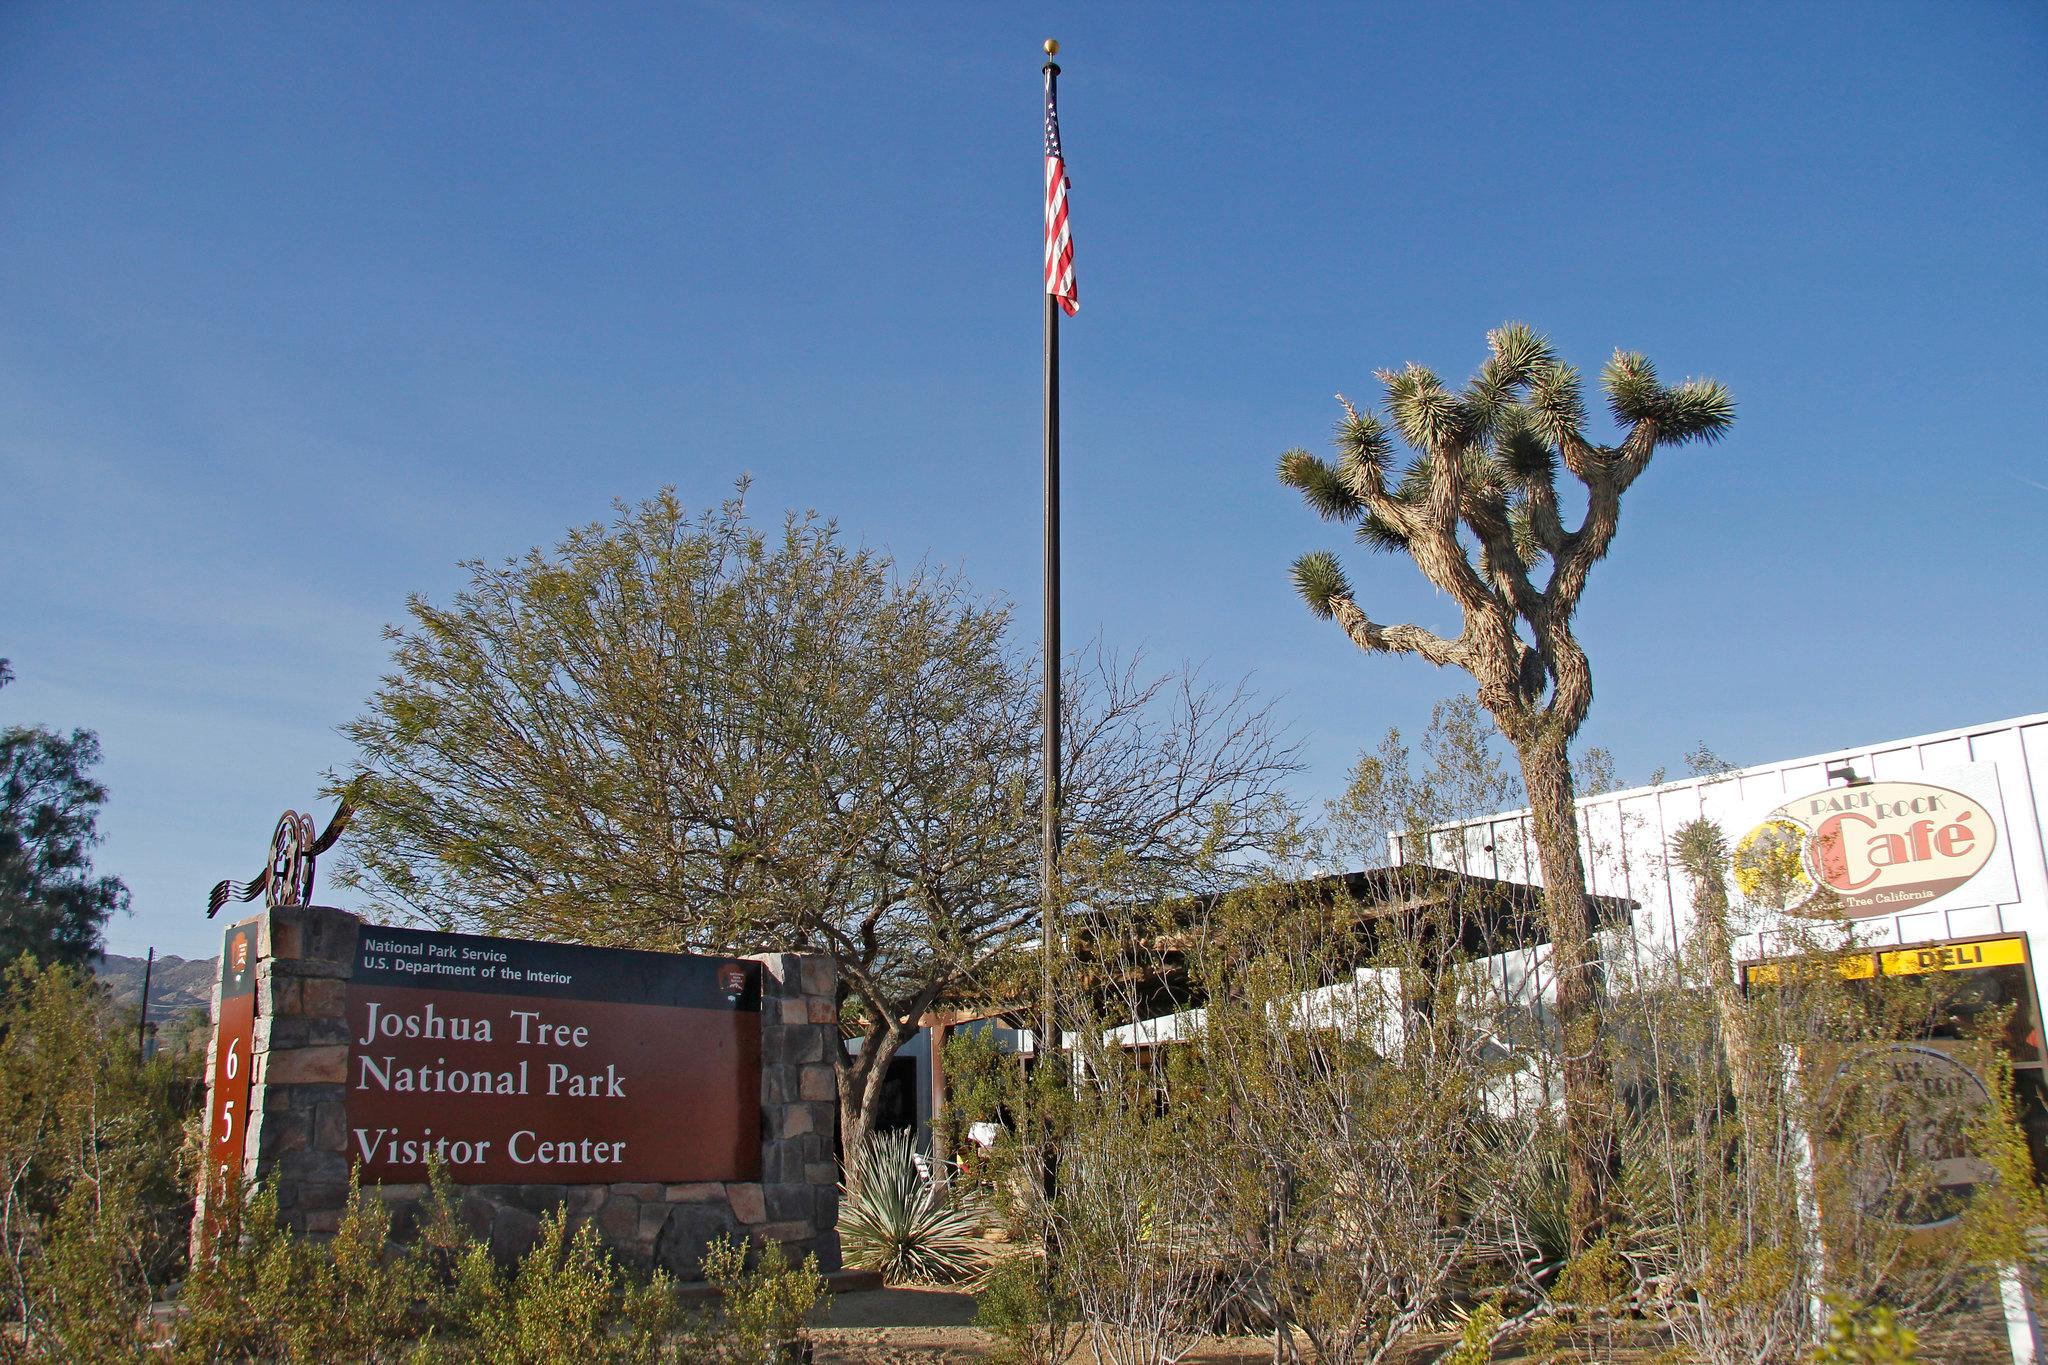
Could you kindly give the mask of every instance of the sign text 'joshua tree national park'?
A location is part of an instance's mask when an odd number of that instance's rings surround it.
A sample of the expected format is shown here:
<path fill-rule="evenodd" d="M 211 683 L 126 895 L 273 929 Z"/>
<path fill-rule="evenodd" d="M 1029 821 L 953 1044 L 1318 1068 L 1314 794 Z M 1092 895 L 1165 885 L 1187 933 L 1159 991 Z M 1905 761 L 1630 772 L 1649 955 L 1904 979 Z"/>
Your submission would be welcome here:
<path fill-rule="evenodd" d="M 363 926 L 347 992 L 346 1148 L 369 1182 L 423 1180 L 432 1157 L 460 1184 L 739 1181 L 760 1179 L 761 981 L 757 962 Z"/>

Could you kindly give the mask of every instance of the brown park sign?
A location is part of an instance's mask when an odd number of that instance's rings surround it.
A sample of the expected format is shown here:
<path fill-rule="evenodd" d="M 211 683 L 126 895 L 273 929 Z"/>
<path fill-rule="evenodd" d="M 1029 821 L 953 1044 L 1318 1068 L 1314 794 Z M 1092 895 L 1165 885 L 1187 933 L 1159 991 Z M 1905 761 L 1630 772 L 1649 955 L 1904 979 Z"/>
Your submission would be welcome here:
<path fill-rule="evenodd" d="M 426 1178 L 430 1157 L 441 1162 L 456 1183 L 553 1184 L 745 1181 L 760 1179 L 760 966 L 735 959 L 595 948 L 365 925 L 346 996 L 349 1051 L 346 1084 L 347 1153 L 368 1181 L 415 1182 Z"/>
<path fill-rule="evenodd" d="M 233 1179 L 242 1169 L 248 1125 L 252 1075 L 255 1010 L 256 949 L 261 923 L 252 919 L 228 929 L 222 951 L 218 1010 L 209 1105 L 207 1165 L 218 1179 Z"/>

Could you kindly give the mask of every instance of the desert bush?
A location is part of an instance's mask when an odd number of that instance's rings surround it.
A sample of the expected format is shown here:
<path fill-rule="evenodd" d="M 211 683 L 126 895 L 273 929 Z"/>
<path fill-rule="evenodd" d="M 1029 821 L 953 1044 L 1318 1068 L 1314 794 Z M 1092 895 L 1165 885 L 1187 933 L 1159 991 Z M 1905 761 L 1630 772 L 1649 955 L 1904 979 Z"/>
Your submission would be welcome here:
<path fill-rule="evenodd" d="M 1438 1359 L 1437 1365 L 1490 1365 L 1494 1358 L 1493 1346 L 1501 1325 L 1501 1316 L 1497 1308 L 1489 1304 L 1480 1304 L 1461 1323 L 1458 1341 Z"/>
<path fill-rule="evenodd" d="M 946 1103 L 932 1121 L 945 1135 L 946 1149 L 957 1155 L 973 1153 L 975 1146 L 967 1136 L 969 1128 L 980 1121 L 1001 1124 L 1011 1117 L 1008 1107 L 1012 1099 L 1018 1064 L 1016 1056 L 998 1045 L 991 1030 L 960 1029 L 949 1033 L 941 1054 L 946 1086 Z"/>
<path fill-rule="evenodd" d="M 662 1270 L 637 1283 L 625 1274 L 606 1250 L 593 1223 L 585 1222 L 571 1232 L 565 1208 L 543 1217 L 538 1237 L 509 1280 L 500 1273 L 483 1243 L 472 1244 L 459 1265 L 455 1290 L 468 1322 L 462 1350 L 466 1358 L 515 1365 L 547 1365 L 567 1361 L 612 1365 L 679 1359 L 679 1344 L 669 1339 L 684 1326 L 673 1280 Z"/>
<path fill-rule="evenodd" d="M 1896 1314 L 1888 1306 L 1860 1312 L 1855 1305 L 1838 1301 L 1831 1306 L 1827 1333 L 1812 1357 L 1813 1365 L 1915 1365 L 1919 1360 L 1917 1334 L 1900 1323 Z"/>
<path fill-rule="evenodd" d="M 1391 1359 L 1441 1322 L 1484 1264 L 1490 1288 L 1524 1287 L 1519 1313 L 1555 1269 L 1510 1193 L 1526 1178 L 1540 1125 L 1495 1117 L 1489 1097 L 1520 1063 L 1487 1054 L 1495 1003 L 1479 988 L 1448 924 L 1379 914 L 1326 882 L 1285 879 L 1198 901 L 1149 901 L 1115 883 L 1113 859 L 1094 850 L 1104 893 L 1059 945 L 1052 975 L 1067 1051 L 1039 1059 L 1029 1081 L 994 1099 L 1017 1119 L 1008 1168 L 992 1178 L 1018 1244 L 1046 1246 L 1057 1295 L 1074 1303 L 1086 1342 L 1102 1362 L 1174 1361 L 1216 1325 L 1258 1323 L 1274 1329 L 1276 1360 L 1304 1340 L 1317 1361 L 1343 1365 Z M 1406 905 L 1442 904 L 1445 878 L 1418 874 L 1390 887 Z M 1019 1292 L 1007 1296 L 1013 1317 L 1045 1309 Z M 1488 1341 L 1513 1325 L 1484 1316 Z"/>
<path fill-rule="evenodd" d="M 2015 1113 L 2010 1063 L 1995 1044 L 2007 1021 L 1949 1009 L 1935 981 L 1880 973 L 1848 925 L 1786 912 L 1784 876 L 1733 878 L 1745 900 L 1730 907 L 1726 855 L 1715 830 L 1695 827 L 1672 853 L 1702 888 L 1680 947 L 1620 925 L 1608 932 L 1606 1033 L 1566 1040 L 1546 999 L 1540 906 L 1425 865 L 1390 869 L 1361 904 L 1277 858 L 1272 882 L 1194 901 L 1145 896 L 1102 849 L 1069 849 L 1071 915 L 1052 946 L 1052 1000 L 1063 1044 L 1022 1067 L 980 1045 L 957 1054 L 969 1083 L 957 1118 L 1011 1120 L 983 1178 L 1016 1244 L 1044 1250 L 1001 1267 L 983 1298 L 984 1319 L 1026 1359 L 1043 1360 L 1065 1303 L 1099 1362 L 1174 1361 L 1205 1327 L 1226 1318 L 1272 1325 L 1276 1361 L 1303 1345 L 1318 1365 L 1397 1359 L 1443 1321 L 1465 1315 L 1455 1360 L 1482 1360 L 1501 1343 L 1605 1359 L 1645 1328 L 1704 1365 L 1830 1360 L 1907 1358 L 1916 1332 L 1928 1351 L 1968 1352 L 1996 1333 L 2000 1290 L 2039 1286 L 2042 1254 L 2028 1238 L 2048 1217 Z M 1428 862 L 1434 825 L 1497 808 L 1483 731 L 1454 714 L 1424 744 L 1434 768 L 1417 779 L 1397 735 L 1362 764 L 1333 821 L 1368 849 L 1397 829 L 1403 853 Z M 1561 1079 L 1567 1043 L 1608 1049 L 1621 1160 L 1611 1225 L 1574 1255 Z M 1982 1081 L 1985 1103 L 1956 1105 L 1954 1078 L 1916 1079 L 1904 1055 L 1938 1032 L 1938 1048 Z M 1743 988 L 1733 946 L 1768 924 L 1775 952 L 1802 959 Z M 1830 1294 L 1888 1311 L 1831 1325 L 1813 1306 Z M 1938 1185 L 1930 1150 L 1972 1178 L 1970 1191 Z"/>
<path fill-rule="evenodd" d="M 1318 1361 L 1346 1365 L 1392 1359 L 1440 1321 L 1459 1292 L 1483 1273 L 1494 1285 L 1536 1294 L 1546 1259 L 1530 1215 L 1541 1207 L 1539 1125 L 1491 1114 L 1488 1095 L 1505 1063 L 1485 1056 L 1489 1002 L 1468 974 L 1436 907 L 1411 919 L 1374 918 L 1341 897 L 1322 903 L 1276 889 L 1221 903 L 1207 924 L 1201 967 L 1212 983 L 1201 1030 L 1189 1050 L 1202 1070 L 1223 1187 L 1242 1194 L 1224 1202 L 1236 1255 L 1262 1271 L 1257 1280 L 1276 1328 L 1299 1330 Z"/>
<path fill-rule="evenodd" d="M 1814 1306 L 1828 1296 L 1887 1305 L 1902 1328 L 1940 1326 L 1944 1332 L 1997 1336 L 1997 1276 L 2035 1260 L 2026 1231 L 2048 1220 L 2016 1119 L 2009 1062 L 1990 1041 L 2004 1019 L 1982 1019 L 1939 1048 L 1986 1087 L 1981 1107 L 1933 1094 L 1900 1059 L 1934 1055 L 1917 1042 L 1947 1018 L 1938 980 L 1873 974 L 1849 924 L 1775 922 L 1788 956 L 1746 992 L 1735 988 L 1729 930 L 1766 918 L 1775 908 L 1708 897 L 1697 905 L 1704 927 L 1683 950 L 1644 953 L 1625 980 L 1615 1008 L 1616 1074 L 1633 1100 L 1626 1119 L 1631 1159 L 1622 1191 L 1630 1231 L 1625 1250 L 1639 1282 L 1638 1304 L 1709 1365 L 1804 1361 L 1831 1329 Z M 1968 1197 L 1938 1187 L 1928 1143 L 1979 1174 Z M 1688 835 L 1711 891 L 1719 847 L 1709 830 Z"/>
<path fill-rule="evenodd" d="M 1247 1270 L 1223 1236 L 1226 1168 L 1218 1163 L 1212 1108 L 1200 1101 L 1201 1087 L 1166 1051 L 1132 1045 L 1147 1002 L 1130 993 L 1149 974 L 1158 925 L 1133 897 L 1122 897 L 1097 913 L 1086 938 L 1062 946 L 1066 956 L 1053 973 L 1071 1048 L 1040 1059 L 1004 1106 L 1019 1120 L 1014 1135 L 998 1144 L 990 1180 L 1016 1244 L 1044 1250 L 1052 1288 L 1036 1302 L 1049 1316 L 1042 1326 L 1049 1341 L 1063 1305 L 1071 1304 L 1093 1357 L 1106 1365 L 1145 1365 L 1179 1359 L 1240 1291 Z"/>
<path fill-rule="evenodd" d="M 8 968 L 0 987 L 0 1240 L 0 1313 L 13 1330 L 0 1336 L 0 1355 L 15 1349 L 34 1357 L 116 1360 L 141 1350 L 138 1323 L 153 1295 L 181 1269 L 190 1208 L 185 1124 L 194 1106 L 193 1057 L 167 1053 L 146 1064 L 137 1057 L 132 1018 L 123 1020 L 90 977 L 64 966 L 40 967 L 27 957 Z"/>
<path fill-rule="evenodd" d="M 942 1182 L 928 1177 L 919 1169 L 911 1130 L 872 1132 L 863 1143 L 842 1187 L 838 1229 L 846 1263 L 854 1267 L 880 1272 L 889 1283 L 955 1283 L 974 1280 L 987 1265 L 986 1210 L 980 1192 L 972 1185 Z"/>
<path fill-rule="evenodd" d="M 770 1242 L 750 1259 L 746 1243 L 722 1237 L 713 1242 L 701 1265 L 706 1280 L 718 1291 L 721 1303 L 717 1332 L 721 1354 L 714 1358 L 738 1365 L 755 1365 L 770 1346 L 802 1340 L 808 1321 L 829 1309 L 830 1299 L 814 1253 L 792 1267 L 781 1244 Z"/>
<path fill-rule="evenodd" d="M 995 1338 L 997 1365 L 1062 1365 L 1080 1344 L 1075 1324 L 1075 1307 L 1070 1297 L 1064 1296 L 1039 1256 L 1025 1254 L 1006 1256 L 990 1268 L 978 1293 L 974 1325 Z"/>
<path fill-rule="evenodd" d="M 591 1222 L 572 1227 L 562 1207 L 543 1219 L 537 1240 L 509 1274 L 455 1215 L 455 1191 L 438 1168 L 417 1236 L 404 1244 L 393 1239 L 390 1216 L 376 1196 L 355 1188 L 336 1236 L 323 1243 L 296 1236 L 278 1222 L 274 1191 L 259 1186 L 245 1202 L 232 1194 L 222 1203 L 210 1244 L 187 1282 L 172 1359 L 180 1365 L 225 1365 L 229 1362 L 411 1361 L 418 1365 L 549 1365 L 569 1361 L 598 1365 L 675 1362 L 693 1365 L 758 1365 L 768 1344 L 795 1339 L 826 1299 L 814 1256 L 794 1268 L 775 1244 L 750 1261 L 745 1243 L 716 1242 L 701 1267 L 721 1297 L 716 1313 L 686 1314 L 668 1274 L 631 1275 L 607 1252 Z"/>
<path fill-rule="evenodd" d="M 1224 1256 L 1213 1230 L 1213 1192 L 1196 1157 L 1202 1126 L 1190 1106 L 1162 1104 L 1153 1079 L 1127 1060 L 1103 1054 L 1077 1089 L 1075 1120 L 1059 1138 L 1054 1192 L 1046 1205 L 1061 1290 L 1073 1297 L 1091 1348 L 1104 1365 L 1144 1365 L 1180 1359 L 1207 1327 L 1219 1303 L 1229 1298 L 1236 1266 Z"/>
<path fill-rule="evenodd" d="M 392 1243 L 390 1215 L 382 1201 L 352 1185 L 347 1209 L 331 1242 L 321 1243 L 293 1235 L 279 1220 L 275 1189 L 264 1185 L 244 1195 L 230 1187 L 209 1211 L 208 1245 L 197 1257 L 184 1284 L 172 1357 L 181 1365 L 213 1365 L 249 1361 L 313 1362 L 342 1358 L 371 1362 L 403 1360 L 433 1323 L 436 1291 L 423 1256 Z"/>

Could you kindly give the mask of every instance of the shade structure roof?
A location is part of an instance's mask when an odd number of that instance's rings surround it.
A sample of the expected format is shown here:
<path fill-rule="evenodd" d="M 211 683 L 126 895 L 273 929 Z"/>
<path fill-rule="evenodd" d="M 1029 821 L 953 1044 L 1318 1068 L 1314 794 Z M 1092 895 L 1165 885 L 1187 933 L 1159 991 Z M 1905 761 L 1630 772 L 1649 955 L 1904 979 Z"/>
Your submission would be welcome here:
<path fill-rule="evenodd" d="M 1247 916 L 1324 916 L 1340 929 L 1347 947 L 1331 959 L 1331 981 L 1384 958 L 1392 934 L 1419 945 L 1425 953 L 1479 958 L 1540 947 L 1549 939 L 1541 887 L 1411 863 L 1281 882 L 1262 882 L 1131 911 L 1075 910 L 1068 922 L 1069 941 L 1102 992 L 1140 1001 L 1145 1014 L 1163 1014 L 1201 1004 L 1204 994 L 1189 968 L 1203 937 L 1219 912 Z M 933 1015 L 933 1022 L 955 1023 L 974 1018 L 1001 1018 L 1028 1028 L 1034 1005 L 1009 1002 Z M 1626 927 L 1634 904 L 1621 898 L 1589 896 L 1597 928 Z"/>

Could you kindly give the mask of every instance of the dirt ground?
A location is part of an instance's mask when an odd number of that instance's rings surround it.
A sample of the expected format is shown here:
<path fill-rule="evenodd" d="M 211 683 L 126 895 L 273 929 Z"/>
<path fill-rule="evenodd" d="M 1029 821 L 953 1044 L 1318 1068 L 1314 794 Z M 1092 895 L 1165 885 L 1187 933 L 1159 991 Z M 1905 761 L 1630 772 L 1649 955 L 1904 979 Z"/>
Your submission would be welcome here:
<path fill-rule="evenodd" d="M 969 1293 L 929 1288 L 893 1288 L 840 1294 L 822 1326 L 813 1329 L 816 1365 L 978 1365 L 990 1355 L 991 1339 L 971 1326 L 976 1304 Z M 1922 1359 L 1956 1365 L 1999 1365 L 2007 1360 L 2000 1335 L 1988 1321 L 1956 1340 L 1922 1339 Z M 1639 1339 L 1595 1346 L 1587 1342 L 1577 1360 L 1613 1365 L 1660 1365 L 1673 1359 L 1668 1342 Z M 1271 1360 L 1271 1338 L 1210 1339 L 1188 1358 L 1190 1365 L 1244 1365 Z M 1434 1361 L 1451 1342 L 1445 1337 L 1418 1342 L 1402 1365 L 1420 1365 Z M 1504 1363 L 1526 1359 L 1514 1345 L 1506 1345 L 1495 1358 Z M 1073 1359 L 1080 1365 L 1088 1359 L 1085 1350 Z"/>
<path fill-rule="evenodd" d="M 992 1341 L 971 1325 L 976 1307 L 972 1295 L 940 1289 L 894 1288 L 837 1295 L 825 1324 L 813 1330 L 816 1365 L 973 1365 L 987 1358 Z M 1271 1338 L 1222 1338 L 1208 1340 L 1188 1358 L 1190 1365 L 1247 1365 L 1271 1360 Z M 1601 1352 L 1586 1359 L 1634 1365 L 1657 1357 L 1662 1353 L 1654 1347 L 1632 1346 Z M 1423 1343 L 1409 1356 L 1413 1362 L 1434 1361 L 1450 1340 L 1446 1338 Z M 1518 1358 L 1511 1346 L 1499 1356 L 1506 1362 Z"/>
<path fill-rule="evenodd" d="M 971 1326 L 976 1306 L 972 1295 L 940 1289 L 894 1288 L 839 1295 L 822 1327 L 813 1330 L 816 1365 L 966 1365 L 986 1359 L 991 1339 Z M 1207 1365 L 1229 1365 L 1270 1359 L 1270 1341 L 1220 1340 L 1205 1344 L 1189 1361 Z"/>

